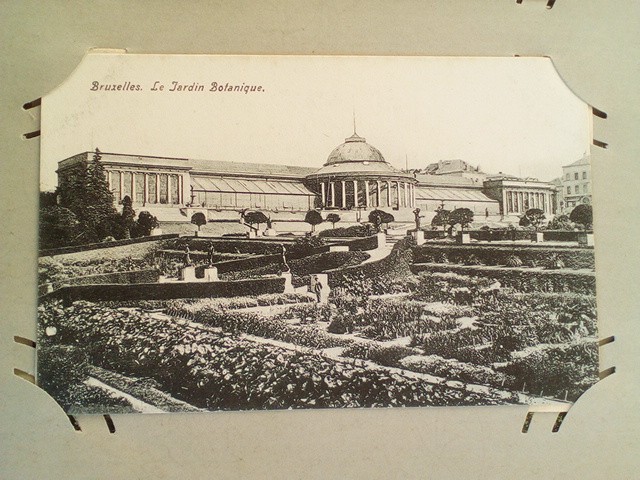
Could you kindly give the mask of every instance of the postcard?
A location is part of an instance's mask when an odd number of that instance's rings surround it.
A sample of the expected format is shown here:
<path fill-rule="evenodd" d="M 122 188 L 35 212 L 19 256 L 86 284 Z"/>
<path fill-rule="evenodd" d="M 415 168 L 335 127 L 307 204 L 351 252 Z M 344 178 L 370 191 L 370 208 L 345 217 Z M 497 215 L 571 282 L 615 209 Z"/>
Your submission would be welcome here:
<path fill-rule="evenodd" d="M 562 413 L 599 379 L 590 157 L 592 108 L 569 91 L 548 58 L 148 55 L 96 52 L 88 54 L 69 79 L 42 99 L 37 382 L 70 414 L 150 413 L 269 409 L 524 405 Z"/>

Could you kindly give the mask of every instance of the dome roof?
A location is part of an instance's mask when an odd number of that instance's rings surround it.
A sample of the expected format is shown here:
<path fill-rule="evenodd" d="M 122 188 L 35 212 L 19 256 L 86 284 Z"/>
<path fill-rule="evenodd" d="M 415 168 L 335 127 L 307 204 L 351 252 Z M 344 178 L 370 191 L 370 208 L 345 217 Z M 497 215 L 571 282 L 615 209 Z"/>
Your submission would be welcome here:
<path fill-rule="evenodd" d="M 352 136 L 345 139 L 345 142 L 334 149 L 330 154 L 324 166 L 346 162 L 385 162 L 384 158 L 379 150 L 367 143 L 365 138 L 358 136 L 355 132 Z"/>

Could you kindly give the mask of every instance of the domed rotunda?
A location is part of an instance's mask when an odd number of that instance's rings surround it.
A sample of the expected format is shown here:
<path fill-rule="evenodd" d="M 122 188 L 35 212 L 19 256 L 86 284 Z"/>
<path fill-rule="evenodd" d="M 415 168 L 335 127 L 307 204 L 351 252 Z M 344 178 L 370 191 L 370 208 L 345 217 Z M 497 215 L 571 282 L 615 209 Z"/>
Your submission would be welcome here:
<path fill-rule="evenodd" d="M 320 195 L 320 207 L 324 209 L 370 209 L 387 207 L 396 210 L 403 208 L 413 208 L 415 204 L 415 187 L 418 182 L 414 177 L 391 166 L 384 158 L 379 150 L 368 143 L 354 131 L 353 135 L 345 139 L 345 142 L 335 148 L 328 157 L 322 168 L 306 177 L 305 183 L 311 189 Z"/>

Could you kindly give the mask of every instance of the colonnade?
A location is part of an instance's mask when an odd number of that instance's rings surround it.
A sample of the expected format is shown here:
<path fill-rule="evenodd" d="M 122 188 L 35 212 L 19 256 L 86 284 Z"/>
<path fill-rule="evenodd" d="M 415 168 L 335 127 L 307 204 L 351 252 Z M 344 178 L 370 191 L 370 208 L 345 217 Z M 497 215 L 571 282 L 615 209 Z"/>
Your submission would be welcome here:
<path fill-rule="evenodd" d="M 523 213 L 532 208 L 536 208 L 541 210 L 546 214 L 553 214 L 555 209 L 553 194 L 549 192 L 531 191 L 520 189 L 503 189 L 502 193 L 503 197 L 502 203 L 505 214 L 518 213 Z"/>
<path fill-rule="evenodd" d="M 160 173 L 138 172 L 122 170 L 109 169 L 106 173 L 107 182 L 109 188 L 114 194 L 114 198 L 116 202 L 120 202 L 125 196 L 129 196 L 132 200 L 134 204 L 139 204 L 143 205 L 150 204 L 184 204 L 184 180 L 183 175 L 171 173 Z"/>
<path fill-rule="evenodd" d="M 416 195 L 414 183 L 397 180 L 329 180 L 320 182 L 320 194 L 323 208 L 339 208 L 343 209 L 356 208 L 378 208 L 382 207 L 399 208 L 405 207 L 412 208 L 416 205 Z"/>

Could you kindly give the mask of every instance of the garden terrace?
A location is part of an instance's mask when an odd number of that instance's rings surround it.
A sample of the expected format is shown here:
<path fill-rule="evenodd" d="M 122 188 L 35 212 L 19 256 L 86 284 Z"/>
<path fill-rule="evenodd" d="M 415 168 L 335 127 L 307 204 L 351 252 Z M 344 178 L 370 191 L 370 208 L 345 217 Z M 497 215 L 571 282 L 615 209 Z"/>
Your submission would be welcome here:
<path fill-rule="evenodd" d="M 65 286 L 51 293 L 40 298 L 41 303 L 53 299 L 62 299 L 65 305 L 69 305 L 75 301 L 81 300 L 92 301 L 164 300 L 179 298 L 226 297 L 280 293 L 284 292 L 285 279 L 281 277 L 264 278 L 232 281 L 202 282 L 191 283 L 183 282 L 132 284 L 110 284 Z"/>
<path fill-rule="evenodd" d="M 52 249 L 42 250 L 38 253 L 40 257 L 49 256 L 54 256 L 80 252 L 110 248 L 148 242 L 157 242 L 163 240 L 173 239 L 179 236 L 176 234 L 165 234 L 167 235 L 150 236 L 128 239 L 111 241 L 58 248 Z"/>
<path fill-rule="evenodd" d="M 309 274 L 319 273 L 338 268 L 347 268 L 352 265 L 357 265 L 369 258 L 369 254 L 361 251 L 342 251 L 340 252 L 329 252 L 311 255 L 301 258 L 289 260 L 288 264 L 293 277 L 293 286 L 301 286 L 309 283 Z M 224 262 L 220 264 L 216 264 L 223 279 L 232 280 L 247 278 L 255 278 L 265 275 L 280 274 L 283 266 L 280 255 L 255 257 L 253 264 L 248 261 Z M 232 264 L 230 268 L 226 264 Z"/>
<path fill-rule="evenodd" d="M 415 273 L 422 272 L 451 272 L 466 275 L 489 278 L 499 281 L 503 287 L 509 287 L 522 292 L 571 292 L 595 295 L 595 273 L 591 271 L 553 270 L 545 270 L 538 268 L 515 267 L 477 266 L 467 266 L 450 264 L 428 263 L 417 263 L 411 266 L 411 271 Z"/>
<path fill-rule="evenodd" d="M 487 265 L 494 266 L 498 265 L 509 266 L 509 261 L 516 255 L 523 265 L 534 267 L 544 267 L 559 260 L 563 263 L 565 268 L 576 269 L 588 269 L 593 270 L 595 266 L 594 249 L 589 247 L 578 248 L 535 245 L 494 246 L 486 245 L 448 245 L 424 244 L 413 249 L 415 263 L 454 263 L 466 265 Z"/>

